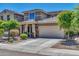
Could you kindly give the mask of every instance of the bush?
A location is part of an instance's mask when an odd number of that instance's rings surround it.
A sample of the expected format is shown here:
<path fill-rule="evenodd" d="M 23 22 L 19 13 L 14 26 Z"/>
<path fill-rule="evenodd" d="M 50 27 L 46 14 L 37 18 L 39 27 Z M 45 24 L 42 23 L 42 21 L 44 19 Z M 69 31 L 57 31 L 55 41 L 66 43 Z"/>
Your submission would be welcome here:
<path fill-rule="evenodd" d="M 28 34 L 28 32 L 24 32 L 24 34 Z"/>
<path fill-rule="evenodd" d="M 15 29 L 14 29 L 10 30 L 11 37 L 12 35 L 13 37 L 19 35 L 19 30 Z"/>
<path fill-rule="evenodd" d="M 21 34 L 20 37 L 22 39 L 26 39 L 28 37 L 27 34 Z"/>

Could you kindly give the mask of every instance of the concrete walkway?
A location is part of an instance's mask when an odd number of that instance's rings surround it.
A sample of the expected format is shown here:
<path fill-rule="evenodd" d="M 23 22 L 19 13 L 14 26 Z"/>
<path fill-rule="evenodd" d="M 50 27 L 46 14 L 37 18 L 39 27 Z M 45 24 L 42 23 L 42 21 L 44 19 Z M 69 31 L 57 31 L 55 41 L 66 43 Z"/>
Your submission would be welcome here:
<path fill-rule="evenodd" d="M 0 43 L 0 49 L 6 49 L 16 51 L 29 53 L 33 53 L 41 55 L 45 55 L 56 56 L 79 56 L 79 51 L 77 50 L 72 50 L 62 49 L 50 48 L 51 46 L 64 39 L 47 39 L 43 38 L 39 38 L 37 39 L 29 39 L 18 43 L 8 44 L 4 44 Z"/>

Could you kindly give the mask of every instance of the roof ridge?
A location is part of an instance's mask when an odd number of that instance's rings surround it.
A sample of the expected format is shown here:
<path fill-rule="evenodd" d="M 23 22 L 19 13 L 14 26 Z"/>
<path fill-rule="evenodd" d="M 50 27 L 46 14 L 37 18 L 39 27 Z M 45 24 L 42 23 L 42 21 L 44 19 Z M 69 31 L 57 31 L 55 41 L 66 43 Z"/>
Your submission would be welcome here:
<path fill-rule="evenodd" d="M 5 10 L 5 12 L 9 11 L 20 15 L 24 15 L 22 13 L 16 12 L 12 10 L 8 9 L 5 9 L 0 12 L 4 12 Z"/>

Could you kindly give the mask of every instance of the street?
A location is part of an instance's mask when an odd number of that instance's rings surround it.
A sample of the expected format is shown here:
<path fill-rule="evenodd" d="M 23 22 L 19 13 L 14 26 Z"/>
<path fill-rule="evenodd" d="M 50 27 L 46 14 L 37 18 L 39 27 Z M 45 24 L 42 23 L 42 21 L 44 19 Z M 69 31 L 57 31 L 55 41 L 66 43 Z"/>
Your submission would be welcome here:
<path fill-rule="evenodd" d="M 42 56 L 42 55 L 30 53 L 22 52 L 12 51 L 10 50 L 0 49 L 0 56 Z"/>

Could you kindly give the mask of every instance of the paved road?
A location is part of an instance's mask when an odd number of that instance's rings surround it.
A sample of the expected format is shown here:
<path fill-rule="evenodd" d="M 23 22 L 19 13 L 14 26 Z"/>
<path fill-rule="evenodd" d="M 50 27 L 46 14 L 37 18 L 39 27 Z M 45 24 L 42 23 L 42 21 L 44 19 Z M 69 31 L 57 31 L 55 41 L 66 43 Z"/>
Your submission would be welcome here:
<path fill-rule="evenodd" d="M 2 49 L 0 49 L 0 56 L 43 56 L 39 54 L 28 53 L 22 52 L 20 52 L 14 51 Z"/>

